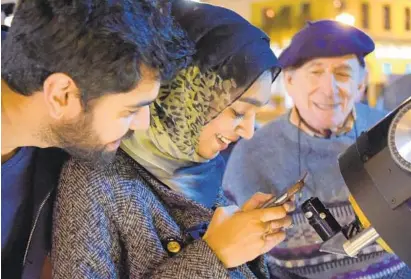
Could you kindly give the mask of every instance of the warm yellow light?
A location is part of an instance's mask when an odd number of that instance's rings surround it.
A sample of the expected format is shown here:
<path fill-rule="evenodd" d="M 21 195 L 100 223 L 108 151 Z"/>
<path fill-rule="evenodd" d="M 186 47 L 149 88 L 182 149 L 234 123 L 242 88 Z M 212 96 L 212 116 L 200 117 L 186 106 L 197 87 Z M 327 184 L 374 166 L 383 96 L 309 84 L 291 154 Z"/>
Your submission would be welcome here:
<path fill-rule="evenodd" d="M 341 0 L 334 0 L 333 3 L 336 8 L 341 8 L 342 5 Z"/>
<path fill-rule="evenodd" d="M 338 21 L 345 24 L 350 25 L 354 25 L 355 23 L 355 17 L 352 15 L 348 13 L 342 13 L 336 16 L 336 21 Z"/>
<path fill-rule="evenodd" d="M 269 18 L 274 18 L 275 14 L 274 10 L 272 9 L 267 9 L 266 12 L 266 16 Z"/>

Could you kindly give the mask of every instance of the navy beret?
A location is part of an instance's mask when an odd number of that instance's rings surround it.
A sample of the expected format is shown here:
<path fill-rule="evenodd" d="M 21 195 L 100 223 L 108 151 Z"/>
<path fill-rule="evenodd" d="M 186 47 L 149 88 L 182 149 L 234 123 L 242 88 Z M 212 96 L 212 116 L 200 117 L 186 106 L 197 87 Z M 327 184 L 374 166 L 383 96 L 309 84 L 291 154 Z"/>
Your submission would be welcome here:
<path fill-rule="evenodd" d="M 364 57 L 375 49 L 375 45 L 372 39 L 362 31 L 352 26 L 331 20 L 319 20 L 321 21 L 310 22 L 292 38 L 290 45 L 282 52 L 279 58 L 279 62 L 283 68 L 288 68 L 298 66 L 305 62 L 314 58 L 345 56 L 343 55 L 355 54 L 363 65 Z"/>

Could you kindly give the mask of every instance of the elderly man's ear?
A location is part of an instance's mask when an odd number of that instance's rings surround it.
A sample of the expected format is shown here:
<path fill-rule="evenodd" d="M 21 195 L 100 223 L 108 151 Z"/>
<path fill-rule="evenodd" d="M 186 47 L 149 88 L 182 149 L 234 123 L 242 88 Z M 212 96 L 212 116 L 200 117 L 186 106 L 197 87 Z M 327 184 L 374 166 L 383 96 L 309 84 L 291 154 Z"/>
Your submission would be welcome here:
<path fill-rule="evenodd" d="M 288 70 L 284 70 L 282 74 L 283 74 L 283 80 L 284 86 L 287 92 L 292 98 L 294 97 L 293 94 L 294 90 L 292 90 L 292 86 L 293 86 L 295 82 L 294 77 L 295 79 L 295 71 L 287 69 Z"/>
<path fill-rule="evenodd" d="M 360 70 L 360 76 L 358 84 L 358 93 L 356 97 L 355 96 L 355 101 L 358 102 L 362 100 L 366 90 L 368 83 L 369 77 L 369 73 L 367 69 L 368 68 L 364 68 Z"/>
<path fill-rule="evenodd" d="M 294 79 L 293 75 L 293 71 L 291 70 L 284 70 L 283 73 L 283 77 L 285 86 L 287 87 L 288 85 L 292 85 L 293 83 L 293 79 Z"/>

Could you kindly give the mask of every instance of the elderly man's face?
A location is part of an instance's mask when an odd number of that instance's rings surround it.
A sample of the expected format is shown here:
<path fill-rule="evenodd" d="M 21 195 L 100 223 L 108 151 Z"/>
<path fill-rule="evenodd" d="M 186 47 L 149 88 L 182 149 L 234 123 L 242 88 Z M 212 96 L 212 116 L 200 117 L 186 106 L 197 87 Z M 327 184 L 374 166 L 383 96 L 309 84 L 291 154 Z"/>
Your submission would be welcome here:
<path fill-rule="evenodd" d="M 320 131 L 334 128 L 342 125 L 353 108 L 355 100 L 360 93 L 364 90 L 365 70 L 359 63 L 355 54 L 341 57 L 319 58 L 311 60 L 297 69 L 289 70 L 285 70 L 285 82 L 287 90 L 294 102 L 302 118 L 312 127 Z"/>

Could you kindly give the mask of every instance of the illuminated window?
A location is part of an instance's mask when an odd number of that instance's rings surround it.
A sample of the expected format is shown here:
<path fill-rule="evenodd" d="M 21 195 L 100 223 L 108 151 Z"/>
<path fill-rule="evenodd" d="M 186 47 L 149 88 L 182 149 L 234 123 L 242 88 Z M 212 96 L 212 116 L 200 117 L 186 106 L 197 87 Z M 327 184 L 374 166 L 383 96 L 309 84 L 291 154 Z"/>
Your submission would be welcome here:
<path fill-rule="evenodd" d="M 384 29 L 386 30 L 390 30 L 391 28 L 391 12 L 390 7 L 389 5 L 385 5 L 383 8 L 384 25 Z"/>
<path fill-rule="evenodd" d="M 284 25 L 286 28 L 290 28 L 292 27 L 291 18 L 291 7 L 289 6 L 284 6 L 281 11 L 282 16 L 282 20 L 284 20 Z"/>
<path fill-rule="evenodd" d="M 361 7 L 362 17 L 362 27 L 366 29 L 370 28 L 369 27 L 369 7 L 368 3 L 362 3 Z"/>
<path fill-rule="evenodd" d="M 263 14 L 262 19 L 262 30 L 269 34 L 274 26 L 275 26 L 276 19 L 276 15 L 274 9 L 270 8 L 267 8 L 262 10 Z"/>
<path fill-rule="evenodd" d="M 309 19 L 310 19 L 311 15 L 311 7 L 310 3 L 303 3 L 301 7 L 301 13 L 304 18 Z"/>
<path fill-rule="evenodd" d="M 411 74 L 411 63 L 409 64 L 407 64 L 406 67 L 405 74 Z"/>

